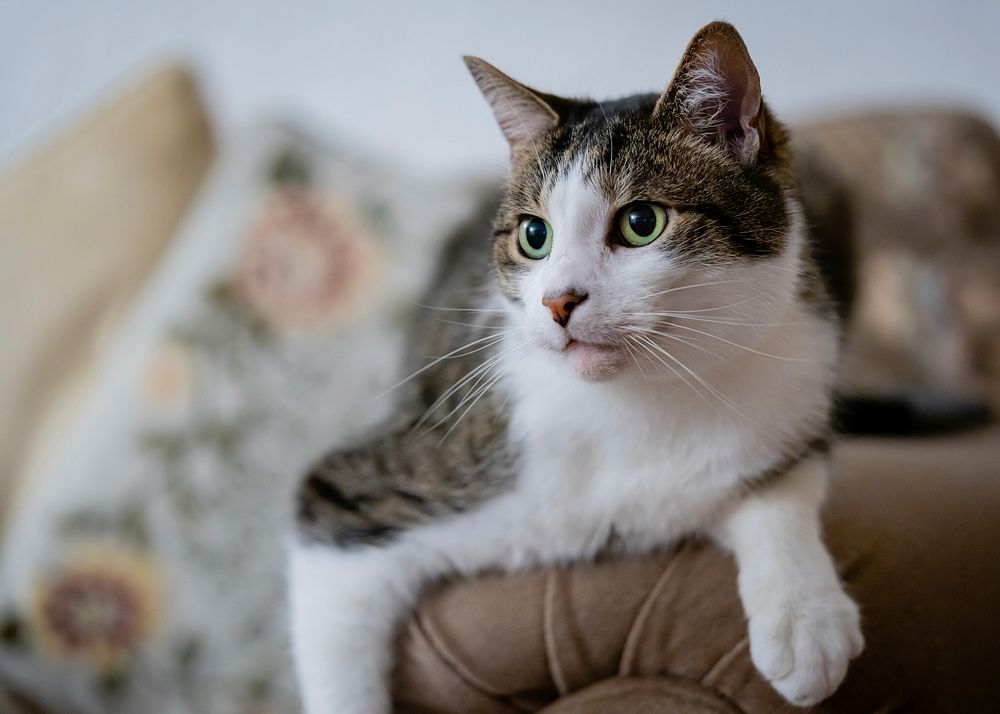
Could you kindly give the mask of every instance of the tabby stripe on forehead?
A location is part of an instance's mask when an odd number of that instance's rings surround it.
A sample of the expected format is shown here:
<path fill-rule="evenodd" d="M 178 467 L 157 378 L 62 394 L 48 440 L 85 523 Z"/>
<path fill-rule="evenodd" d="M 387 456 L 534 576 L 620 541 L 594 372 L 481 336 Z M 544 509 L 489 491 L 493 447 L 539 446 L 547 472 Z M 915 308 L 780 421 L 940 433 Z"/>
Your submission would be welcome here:
<path fill-rule="evenodd" d="M 547 154 L 543 157 L 539 157 L 540 162 L 543 158 L 546 164 L 547 173 L 553 174 L 570 164 L 577 154 L 584 139 L 582 132 L 575 132 L 570 128 L 557 133 L 549 145 Z"/>

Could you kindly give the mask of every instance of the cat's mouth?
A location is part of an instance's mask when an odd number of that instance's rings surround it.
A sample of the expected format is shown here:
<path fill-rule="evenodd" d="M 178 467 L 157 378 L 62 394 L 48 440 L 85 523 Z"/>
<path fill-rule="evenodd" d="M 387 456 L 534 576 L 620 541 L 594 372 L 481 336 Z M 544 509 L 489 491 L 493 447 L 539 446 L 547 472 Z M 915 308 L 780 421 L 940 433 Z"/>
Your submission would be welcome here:
<path fill-rule="evenodd" d="M 614 345 L 582 340 L 571 337 L 567 342 L 563 350 L 578 349 L 614 350 L 619 349 Z"/>
<path fill-rule="evenodd" d="M 610 344 L 591 342 L 570 338 L 565 345 L 562 351 L 578 374 L 589 381 L 605 381 L 617 375 L 626 366 L 626 353 L 622 347 Z"/>

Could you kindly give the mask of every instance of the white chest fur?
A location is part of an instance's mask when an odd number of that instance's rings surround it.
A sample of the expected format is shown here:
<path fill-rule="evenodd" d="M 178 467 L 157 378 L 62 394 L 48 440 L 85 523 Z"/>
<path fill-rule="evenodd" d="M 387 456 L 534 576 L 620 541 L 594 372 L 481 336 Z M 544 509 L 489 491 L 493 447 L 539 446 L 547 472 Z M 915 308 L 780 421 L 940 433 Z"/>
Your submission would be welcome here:
<path fill-rule="evenodd" d="M 562 534 L 582 538 L 575 555 L 601 546 L 613 531 L 634 546 L 647 547 L 711 525 L 713 512 L 730 499 L 739 480 L 772 468 L 786 452 L 822 428 L 827 414 L 835 333 L 829 325 L 800 314 L 786 327 L 775 331 L 757 352 L 749 352 L 722 368 L 702 374 L 703 385 L 691 378 L 652 382 L 639 373 L 608 383 L 586 383 L 564 368 L 557 356 L 539 352 L 524 359 L 510 378 L 512 434 L 523 446 L 524 463 L 518 490 L 530 512 L 535 503 L 546 542 L 558 542 Z"/>
<path fill-rule="evenodd" d="M 466 573 L 497 565 L 510 568 L 591 557 L 604 547 L 613 533 L 634 549 L 646 549 L 713 526 L 715 514 L 732 499 L 738 481 L 773 467 L 788 452 L 823 428 L 827 415 L 835 337 L 834 328 L 804 314 L 793 315 L 788 327 L 774 330 L 758 349 L 700 376 L 715 394 L 692 380 L 652 381 L 637 373 L 606 383 L 587 383 L 565 368 L 557 355 L 536 350 L 519 360 L 507 376 L 511 431 L 522 455 L 520 474 L 512 491 L 467 514 L 416 531 L 403 538 L 422 548 L 448 553 L 452 566 Z"/>

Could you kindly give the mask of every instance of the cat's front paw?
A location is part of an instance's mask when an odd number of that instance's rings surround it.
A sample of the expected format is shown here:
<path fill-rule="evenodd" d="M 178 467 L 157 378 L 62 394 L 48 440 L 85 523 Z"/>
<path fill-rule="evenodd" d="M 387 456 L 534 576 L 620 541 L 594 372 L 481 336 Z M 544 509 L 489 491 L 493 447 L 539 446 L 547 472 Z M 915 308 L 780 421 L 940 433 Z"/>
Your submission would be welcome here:
<path fill-rule="evenodd" d="M 819 592 L 785 599 L 750 614 L 749 627 L 751 658 L 757 668 L 780 694 L 793 704 L 799 706 L 811 706 L 825 699 L 835 691 L 845 677 L 850 660 L 860 654 L 864 647 L 857 606 L 837 585 Z"/>

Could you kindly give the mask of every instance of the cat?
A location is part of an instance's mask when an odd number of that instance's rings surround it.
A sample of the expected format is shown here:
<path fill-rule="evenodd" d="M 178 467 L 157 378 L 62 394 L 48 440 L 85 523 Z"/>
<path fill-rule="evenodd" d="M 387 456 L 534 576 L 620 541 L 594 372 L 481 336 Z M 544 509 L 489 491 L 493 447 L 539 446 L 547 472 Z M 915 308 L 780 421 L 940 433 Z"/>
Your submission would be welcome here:
<path fill-rule="evenodd" d="M 625 552 L 647 551 L 695 533 L 732 550 L 739 567 L 738 588 L 748 620 L 750 653 L 756 667 L 790 703 L 807 707 L 831 695 L 864 645 L 857 606 L 844 591 L 822 539 L 818 514 L 827 484 L 831 405 L 839 348 L 839 321 L 807 234 L 786 132 L 762 100 L 758 73 L 738 32 L 728 23 L 713 22 L 694 35 L 666 91 L 605 102 L 567 99 L 529 89 L 478 58 L 465 59 L 511 147 L 511 173 L 491 231 L 472 230 L 445 249 L 443 274 L 428 302 L 454 311 L 425 317 L 413 329 L 411 359 L 441 355 L 403 382 L 396 417 L 368 441 L 322 458 L 302 481 L 289 568 L 293 654 L 307 714 L 383 714 L 389 711 L 393 636 L 427 583 L 444 575 L 471 575 L 488 568 L 513 569 L 592 558 L 612 543 Z"/>

